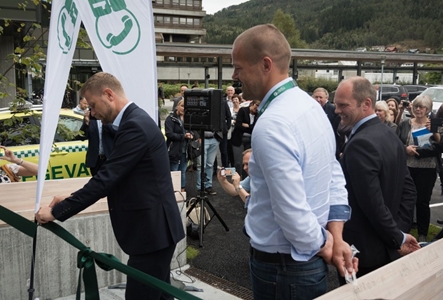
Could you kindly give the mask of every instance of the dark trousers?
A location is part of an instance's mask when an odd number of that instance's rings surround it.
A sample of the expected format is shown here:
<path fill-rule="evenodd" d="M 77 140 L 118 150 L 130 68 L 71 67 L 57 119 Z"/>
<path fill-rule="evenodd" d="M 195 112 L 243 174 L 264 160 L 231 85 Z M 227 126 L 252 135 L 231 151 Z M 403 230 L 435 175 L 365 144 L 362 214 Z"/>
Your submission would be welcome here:
<path fill-rule="evenodd" d="M 140 255 L 130 255 L 127 265 L 143 272 L 165 282 L 170 283 L 170 264 L 176 245 L 169 246 L 170 247 L 151 253 Z M 127 280 L 125 298 L 127 300 L 159 299 L 172 300 L 172 296 L 162 293 L 162 291 L 152 288 L 128 276 Z"/>
<path fill-rule="evenodd" d="M 222 166 L 225 167 L 229 167 L 228 153 L 227 146 L 227 134 L 223 134 L 223 136 L 221 140 L 220 141 L 219 146 L 221 157 Z"/>
<path fill-rule="evenodd" d="M 417 194 L 416 211 L 417 229 L 419 235 L 423 235 L 427 236 L 430 222 L 430 209 L 429 204 L 431 199 L 433 188 L 435 184 L 437 173 L 435 168 L 409 168 L 410 173 L 416 187 Z"/>

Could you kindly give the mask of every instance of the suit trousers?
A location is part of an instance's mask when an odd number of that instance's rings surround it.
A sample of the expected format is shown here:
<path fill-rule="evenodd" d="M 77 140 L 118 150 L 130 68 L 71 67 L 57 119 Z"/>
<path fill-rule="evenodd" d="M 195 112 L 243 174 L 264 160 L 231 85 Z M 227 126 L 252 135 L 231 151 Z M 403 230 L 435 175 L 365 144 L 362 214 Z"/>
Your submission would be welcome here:
<path fill-rule="evenodd" d="M 165 282 L 170 283 L 170 265 L 176 245 L 175 244 L 164 249 L 159 250 L 155 252 L 141 255 L 130 255 L 127 265 L 143 272 Z M 125 296 L 125 300 L 138 300 L 151 299 L 171 300 L 174 298 L 167 294 L 162 293 L 162 291 L 150 287 L 128 276 L 127 280 Z"/>

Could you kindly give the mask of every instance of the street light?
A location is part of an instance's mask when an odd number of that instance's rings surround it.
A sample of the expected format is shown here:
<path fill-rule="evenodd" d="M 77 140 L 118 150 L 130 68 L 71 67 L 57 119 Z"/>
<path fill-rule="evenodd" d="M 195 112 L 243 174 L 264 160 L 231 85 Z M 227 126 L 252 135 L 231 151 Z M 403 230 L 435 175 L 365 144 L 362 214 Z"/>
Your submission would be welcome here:
<path fill-rule="evenodd" d="M 382 100 L 382 88 L 383 82 L 384 66 L 386 57 L 385 56 L 381 56 L 381 81 L 379 95 L 379 99 L 376 100 Z"/>

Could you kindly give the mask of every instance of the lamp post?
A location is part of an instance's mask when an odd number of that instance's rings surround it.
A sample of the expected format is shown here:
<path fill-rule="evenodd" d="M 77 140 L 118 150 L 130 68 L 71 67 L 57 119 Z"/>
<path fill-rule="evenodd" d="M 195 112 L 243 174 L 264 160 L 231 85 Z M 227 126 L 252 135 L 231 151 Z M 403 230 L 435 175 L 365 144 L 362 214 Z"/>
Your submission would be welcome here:
<path fill-rule="evenodd" d="M 379 99 L 376 100 L 382 100 L 382 88 L 383 82 L 384 66 L 386 57 L 385 56 L 381 56 L 381 81 L 379 95 Z"/>

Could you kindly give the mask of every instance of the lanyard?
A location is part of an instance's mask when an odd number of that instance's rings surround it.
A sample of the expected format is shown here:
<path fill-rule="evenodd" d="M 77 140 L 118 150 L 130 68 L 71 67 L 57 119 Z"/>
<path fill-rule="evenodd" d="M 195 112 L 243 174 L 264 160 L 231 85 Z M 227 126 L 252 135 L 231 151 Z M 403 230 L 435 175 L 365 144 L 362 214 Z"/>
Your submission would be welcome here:
<path fill-rule="evenodd" d="M 270 103 L 278 96 L 284 92 L 288 90 L 297 86 L 297 84 L 295 80 L 290 80 L 292 81 L 289 81 L 277 88 L 268 98 L 258 113 L 260 117 L 260 115 L 262 115 L 267 108 Z"/>

